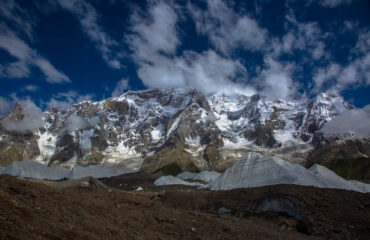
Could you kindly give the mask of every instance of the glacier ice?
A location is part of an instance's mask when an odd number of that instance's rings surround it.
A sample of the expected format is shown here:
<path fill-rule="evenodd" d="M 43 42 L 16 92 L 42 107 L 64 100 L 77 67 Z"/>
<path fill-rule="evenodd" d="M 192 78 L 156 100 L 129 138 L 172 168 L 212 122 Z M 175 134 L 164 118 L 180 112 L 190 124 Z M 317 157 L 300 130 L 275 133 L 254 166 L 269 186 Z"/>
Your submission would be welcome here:
<path fill-rule="evenodd" d="M 199 174 L 197 173 L 193 173 L 188 171 L 184 171 L 186 172 L 183 172 L 177 175 L 176 178 L 178 178 L 182 180 L 191 180 L 197 176 Z"/>
<path fill-rule="evenodd" d="M 4 174 L 8 174 L 14 176 L 26 178 L 40 179 L 51 180 L 59 180 L 65 178 L 65 177 L 69 172 L 70 171 L 66 169 L 61 167 L 47 167 L 47 166 L 32 160 L 27 160 L 18 162 L 13 162 L 1 173 Z"/>
<path fill-rule="evenodd" d="M 357 191 L 361 192 L 363 190 L 357 186 L 352 182 L 344 179 L 336 174 L 334 172 L 323 166 L 318 164 L 315 164 L 308 170 L 312 173 L 319 177 L 326 187 L 330 188 L 334 188 L 350 190 Z"/>
<path fill-rule="evenodd" d="M 366 193 L 370 192 L 370 184 L 368 184 L 355 180 L 350 180 L 351 184 L 352 183 L 359 188 L 364 192 Z"/>
<path fill-rule="evenodd" d="M 221 175 L 219 172 L 213 171 L 203 171 L 199 173 L 192 179 L 195 180 L 199 180 L 204 182 L 208 182 L 207 183 L 215 179 Z"/>
<path fill-rule="evenodd" d="M 279 158 L 271 157 L 265 157 L 260 154 L 252 152 L 250 152 L 228 169 L 216 179 L 207 184 L 207 188 L 214 190 L 226 190 L 238 188 L 243 188 L 256 187 L 280 184 L 290 184 L 319 187 L 324 188 L 333 188 L 344 189 L 362 192 L 366 192 L 366 184 L 361 187 L 356 186 L 355 184 L 340 177 L 330 170 L 320 165 L 314 165 L 311 169 L 307 169 L 297 164 L 292 164 Z"/>
<path fill-rule="evenodd" d="M 66 177 L 69 179 L 77 179 L 86 177 L 90 176 L 95 178 L 99 178 L 115 176 L 135 172 L 134 170 L 129 170 L 117 168 L 110 168 L 102 166 L 96 165 L 92 165 L 87 167 L 77 166 L 72 169 Z"/>
<path fill-rule="evenodd" d="M 176 178 L 178 178 L 184 180 L 196 180 L 200 181 L 207 182 L 207 183 L 215 179 L 220 175 L 222 175 L 218 172 L 214 171 L 203 171 L 199 173 L 194 173 L 186 171 L 177 175 Z"/>
<path fill-rule="evenodd" d="M 204 187 L 204 185 L 199 183 L 192 183 L 185 181 L 173 176 L 169 175 L 170 176 L 163 176 L 159 178 L 154 181 L 154 184 L 159 186 L 170 185 L 186 185 L 191 186 Z"/>
<path fill-rule="evenodd" d="M 112 168 L 101 166 L 94 165 L 86 167 L 77 166 L 71 170 L 68 170 L 65 168 L 57 166 L 49 167 L 38 162 L 30 160 L 24 161 L 11 163 L 8 167 L 4 169 L 4 171 L 0 174 L 8 174 L 14 176 L 26 178 L 40 179 L 49 180 L 60 180 L 65 178 L 70 179 L 78 179 L 86 177 L 100 178 L 107 177 L 116 176 L 133 172 L 136 172 L 133 170 L 129 170 L 118 168 Z"/>

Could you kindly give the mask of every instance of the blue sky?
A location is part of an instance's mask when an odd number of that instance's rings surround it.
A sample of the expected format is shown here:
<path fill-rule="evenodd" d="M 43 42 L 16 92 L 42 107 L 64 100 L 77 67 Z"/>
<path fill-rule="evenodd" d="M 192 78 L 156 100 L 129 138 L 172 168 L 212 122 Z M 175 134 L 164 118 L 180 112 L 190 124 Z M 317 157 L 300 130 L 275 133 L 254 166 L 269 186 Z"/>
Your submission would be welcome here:
<path fill-rule="evenodd" d="M 310 98 L 321 92 L 330 92 L 342 95 L 346 100 L 358 107 L 370 104 L 370 3 L 366 0 L 268 1 L 230 1 L 214 0 L 148 1 L 102 0 L 88 1 L 84 0 L 26 1 L 6 0 L 0 2 L 0 78 L 3 84 L 0 90 L 0 114 L 4 114 L 16 101 L 30 99 L 43 109 L 53 106 L 64 108 L 82 100 L 98 100 L 119 95 L 128 90 L 139 90 L 149 88 L 189 87 L 198 89 L 207 94 L 215 92 L 252 94 L 259 93 L 269 99 L 303 99 Z"/>

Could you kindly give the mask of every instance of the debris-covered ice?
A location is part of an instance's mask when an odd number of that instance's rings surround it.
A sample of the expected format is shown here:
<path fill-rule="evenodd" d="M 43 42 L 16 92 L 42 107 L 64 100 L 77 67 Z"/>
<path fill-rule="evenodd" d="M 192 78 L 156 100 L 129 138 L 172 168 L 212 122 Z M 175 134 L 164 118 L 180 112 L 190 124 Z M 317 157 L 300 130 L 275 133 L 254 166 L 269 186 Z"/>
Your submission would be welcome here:
<path fill-rule="evenodd" d="M 154 184 L 159 186 L 168 185 L 184 185 L 193 186 L 204 187 L 204 185 L 199 183 L 192 183 L 185 181 L 173 176 L 169 175 L 170 176 L 163 176 L 155 180 Z"/>
<path fill-rule="evenodd" d="M 0 166 L 0 174 L 2 174 L 2 173 L 6 168 L 7 167 Z"/>

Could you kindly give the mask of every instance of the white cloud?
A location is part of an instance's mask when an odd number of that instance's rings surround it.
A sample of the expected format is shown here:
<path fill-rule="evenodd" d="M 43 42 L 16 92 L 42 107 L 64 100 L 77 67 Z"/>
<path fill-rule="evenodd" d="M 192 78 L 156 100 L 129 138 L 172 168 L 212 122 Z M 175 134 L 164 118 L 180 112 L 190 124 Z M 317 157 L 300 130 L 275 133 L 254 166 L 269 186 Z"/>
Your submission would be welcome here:
<path fill-rule="evenodd" d="M 33 40 L 33 29 L 36 23 L 35 15 L 31 14 L 19 5 L 17 1 L 13 0 L 7 0 L 2 2 L 0 5 L 0 12 L 1 16 L 8 20 L 13 25 L 21 32 L 27 36 L 30 40 Z"/>
<path fill-rule="evenodd" d="M 246 70 L 240 61 L 223 58 L 213 51 L 209 50 L 202 53 L 198 53 L 191 51 L 184 51 L 182 55 L 176 56 L 176 49 L 180 43 L 176 27 L 178 17 L 174 8 L 163 1 L 157 1 L 149 6 L 149 16 L 144 16 L 136 12 L 132 20 L 132 28 L 133 34 L 127 37 L 127 41 L 133 52 L 133 58 L 139 66 L 138 73 L 139 78 L 143 81 L 144 85 L 150 88 L 162 88 L 181 87 L 196 88 L 206 93 L 215 92 L 241 92 L 251 94 L 254 90 L 243 85 L 235 83 L 238 80 L 244 80 L 246 76 Z"/>
<path fill-rule="evenodd" d="M 26 85 L 24 88 L 24 90 L 31 92 L 37 92 L 39 89 L 39 87 L 35 85 Z"/>
<path fill-rule="evenodd" d="M 115 48 L 119 47 L 119 43 L 110 37 L 102 28 L 98 23 L 99 17 L 97 13 L 95 8 L 85 0 L 58 0 L 59 4 L 65 9 L 69 11 L 75 15 L 79 20 L 82 28 L 85 33 L 89 36 L 91 40 L 95 45 L 97 49 L 101 54 L 104 61 L 111 67 L 117 69 L 122 68 L 119 59 L 122 54 Z"/>
<path fill-rule="evenodd" d="M 293 96 L 296 91 L 295 85 L 292 80 L 291 73 L 293 66 L 284 66 L 280 63 L 270 57 L 266 57 L 264 61 L 265 63 L 265 67 L 260 74 L 258 78 L 259 78 L 261 88 L 261 94 L 271 100 L 280 99 L 288 99 Z"/>
<path fill-rule="evenodd" d="M 197 30 L 200 33 L 208 36 L 213 45 L 224 54 L 229 55 L 231 51 L 235 50 L 237 48 L 241 48 L 254 51 L 259 50 L 263 47 L 267 37 L 267 31 L 259 26 L 257 21 L 248 16 L 242 16 L 238 14 L 222 0 L 207 0 L 207 10 L 201 10 L 192 4 L 188 4 L 188 8 L 195 22 Z"/>
<path fill-rule="evenodd" d="M 74 104 L 78 103 L 82 101 L 87 101 L 92 99 L 93 95 L 92 94 L 88 94 L 84 95 L 80 94 L 75 91 L 71 90 L 72 91 L 65 92 L 61 92 L 53 95 L 49 101 L 43 104 L 48 108 L 56 107 L 59 109 L 67 109 L 71 107 Z"/>
<path fill-rule="evenodd" d="M 34 64 L 44 73 L 46 77 L 46 81 L 51 83 L 55 83 L 70 82 L 70 79 L 63 73 L 57 70 L 49 61 L 44 58 L 40 57 L 34 59 L 35 63 Z"/>
<path fill-rule="evenodd" d="M 31 49 L 29 45 L 20 38 L 16 36 L 14 32 L 3 25 L 0 25 L 0 47 L 6 51 L 12 56 L 18 60 L 12 63 L 4 64 L 0 65 L 0 76 L 12 78 L 30 77 L 30 67 L 33 66 L 38 67 L 45 76 L 47 82 L 54 83 L 59 83 L 70 82 L 70 79 L 63 73 L 59 71 L 46 59 L 42 56 L 38 54 L 36 50 Z"/>
<path fill-rule="evenodd" d="M 87 120 L 77 115 L 73 114 L 69 116 L 64 123 L 64 127 L 62 131 L 71 132 L 88 128 L 94 126 L 99 123 L 99 118 L 97 117 Z"/>
<path fill-rule="evenodd" d="M 213 51 L 210 50 L 200 54 L 191 51 L 185 52 L 183 56 L 172 58 L 160 58 L 159 61 L 149 64 L 144 65 L 139 69 L 138 74 L 145 85 L 151 88 L 157 88 L 182 87 L 195 88 L 200 90 L 207 94 L 214 92 L 233 93 L 237 92 L 249 95 L 255 93 L 254 89 L 241 84 L 236 83 L 239 76 L 242 82 L 246 77 L 246 70 L 240 62 L 223 58 Z"/>
<path fill-rule="evenodd" d="M 41 127 L 42 127 L 42 111 L 30 100 L 24 100 L 19 103 L 21 107 L 23 110 L 21 119 L 13 119 L 9 117 L 3 119 L 2 124 L 6 130 L 10 131 L 20 132 L 22 133 L 31 132 Z"/>
<path fill-rule="evenodd" d="M 324 84 L 328 81 L 333 80 L 334 80 L 338 77 L 342 70 L 342 68 L 339 64 L 335 63 L 331 63 L 328 67 L 318 69 L 313 78 L 315 86 L 315 92 L 319 92 Z"/>
<path fill-rule="evenodd" d="M 0 116 L 4 115 L 4 114 L 8 113 L 8 111 L 12 108 L 13 104 L 12 102 L 5 98 L 0 96 Z"/>
<path fill-rule="evenodd" d="M 300 22 L 296 19 L 294 11 L 291 8 L 289 12 L 285 18 L 285 29 L 287 32 L 282 38 L 280 44 L 284 46 L 277 49 L 282 52 L 290 54 L 296 54 L 292 51 L 297 50 L 304 51 L 307 56 L 306 59 L 313 58 L 314 60 L 318 60 L 322 58 L 329 58 L 330 54 L 326 50 L 325 40 L 328 35 L 322 31 L 317 22 Z M 273 48 L 272 50 L 276 52 Z"/>
<path fill-rule="evenodd" d="M 319 4 L 324 7 L 332 8 L 337 7 L 340 5 L 345 4 L 349 4 L 354 1 L 352 0 L 323 0 L 319 1 Z"/>
<path fill-rule="evenodd" d="M 330 62 L 327 67 L 318 68 L 315 73 L 313 78 L 315 87 L 314 88 L 314 92 L 319 92 L 325 90 L 338 93 L 351 87 L 354 88 L 370 85 L 370 53 L 364 56 L 356 58 L 356 59 L 345 66 L 339 64 L 334 62 Z"/>
<path fill-rule="evenodd" d="M 123 94 L 123 91 L 129 88 L 129 84 L 128 80 L 123 78 L 124 79 L 122 79 L 116 83 L 116 85 L 112 93 L 112 97 L 117 97 Z"/>
<path fill-rule="evenodd" d="M 351 132 L 358 136 L 365 137 L 370 137 L 370 104 L 361 109 L 353 109 L 342 113 L 332 120 L 324 124 L 323 128 L 319 131 L 329 134 L 342 134 L 346 133 Z"/>

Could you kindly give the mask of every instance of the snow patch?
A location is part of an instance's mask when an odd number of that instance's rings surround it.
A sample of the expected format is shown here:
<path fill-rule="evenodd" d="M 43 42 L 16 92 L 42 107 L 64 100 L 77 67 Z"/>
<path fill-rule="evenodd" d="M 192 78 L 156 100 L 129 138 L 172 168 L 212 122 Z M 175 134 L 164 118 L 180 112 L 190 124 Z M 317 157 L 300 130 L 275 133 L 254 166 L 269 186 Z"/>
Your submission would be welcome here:
<path fill-rule="evenodd" d="M 162 124 L 158 124 L 160 125 L 155 126 L 151 132 L 151 138 L 153 142 L 157 142 L 161 139 L 163 128 Z"/>
<path fill-rule="evenodd" d="M 57 136 L 56 136 L 51 133 L 47 131 L 43 133 L 39 133 L 38 145 L 40 152 L 40 154 L 35 160 L 39 162 L 44 164 L 48 164 L 50 159 L 54 153 L 56 149 Z"/>

